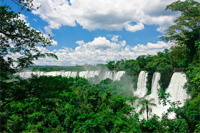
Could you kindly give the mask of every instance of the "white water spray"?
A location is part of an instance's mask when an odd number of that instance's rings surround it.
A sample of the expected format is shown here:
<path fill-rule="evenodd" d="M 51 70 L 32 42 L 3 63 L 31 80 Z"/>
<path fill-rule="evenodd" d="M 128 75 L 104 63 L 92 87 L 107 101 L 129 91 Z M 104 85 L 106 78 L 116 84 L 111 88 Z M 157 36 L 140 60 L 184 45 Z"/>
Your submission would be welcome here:
<path fill-rule="evenodd" d="M 185 101 L 191 97 L 187 94 L 186 89 L 184 89 L 184 86 L 187 81 L 186 76 L 184 73 L 180 72 L 175 72 L 172 76 L 169 86 L 166 90 L 166 93 L 168 93 L 172 96 L 167 99 L 171 101 L 171 102 L 175 102 L 180 101 L 181 103 L 180 107 L 182 107 L 183 106 Z M 145 98 L 149 100 L 153 98 L 154 99 L 154 103 L 158 106 L 154 107 L 156 106 L 151 107 L 152 109 L 151 115 L 155 114 L 161 117 L 163 113 L 166 113 L 170 106 L 168 103 L 166 106 L 159 104 L 158 94 L 157 91 L 160 87 L 159 82 L 161 76 L 160 73 L 156 72 L 155 72 L 153 76 L 152 83 L 151 92 L 152 93 Z M 135 93 L 134 91 L 134 95 L 137 96 L 141 97 L 145 95 L 146 93 L 145 89 L 144 89 L 146 85 L 146 80 L 144 71 L 141 71 L 139 75 L 138 82 L 138 87 L 136 91 Z M 172 119 L 175 118 L 175 114 L 173 113 L 171 113 L 167 116 Z M 140 117 L 142 118 L 146 118 L 146 112 L 144 112 L 144 114 Z M 142 107 L 140 106 L 135 110 L 137 111 Z"/>
<path fill-rule="evenodd" d="M 19 72 L 15 75 L 18 75 L 23 78 L 31 78 L 32 73 L 34 75 L 41 76 L 45 75 L 43 76 L 57 76 L 61 75 L 63 77 L 72 77 L 74 78 L 78 76 L 81 77 L 88 79 L 91 78 L 95 78 L 93 77 L 97 76 L 101 79 L 99 80 L 103 80 L 107 78 L 108 78 L 115 81 L 118 80 L 120 80 L 121 76 L 126 72 L 122 71 L 119 71 L 115 73 L 116 72 L 108 71 L 104 71 L 102 74 L 101 72 L 102 76 L 101 78 L 100 74 L 100 70 L 96 70 L 98 71 L 82 71 L 78 72 L 72 71 L 58 71 L 44 72 L 38 71 L 34 72 L 28 71 L 30 72 Z"/>
<path fill-rule="evenodd" d="M 145 96 L 147 92 L 146 84 L 147 80 L 148 73 L 144 72 L 146 71 L 141 71 L 139 74 L 137 86 L 137 90 L 133 92 L 135 96 L 140 97 L 140 98 Z"/>

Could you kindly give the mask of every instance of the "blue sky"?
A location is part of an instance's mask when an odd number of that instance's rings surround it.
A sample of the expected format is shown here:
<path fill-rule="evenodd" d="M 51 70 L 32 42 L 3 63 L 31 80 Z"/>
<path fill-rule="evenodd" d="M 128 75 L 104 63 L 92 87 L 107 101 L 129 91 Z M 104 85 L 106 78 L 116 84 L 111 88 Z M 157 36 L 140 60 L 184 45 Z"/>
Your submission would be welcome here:
<path fill-rule="evenodd" d="M 42 59 L 35 61 L 35 65 L 73 65 L 105 63 L 112 60 L 130 59 L 134 59 L 143 54 L 151 54 L 153 55 L 160 51 L 162 51 L 166 48 L 170 48 L 173 44 L 169 42 L 165 42 L 159 39 L 159 38 L 169 26 L 173 24 L 174 19 L 180 14 L 176 12 L 165 11 L 165 6 L 176 0 L 108 0 L 71 0 L 70 2 L 66 0 L 33 0 L 34 6 L 40 6 L 40 9 L 35 9 L 29 12 L 20 11 L 18 7 L 10 0 L 5 0 L 0 4 L 6 4 L 12 7 L 13 11 L 19 11 L 22 13 L 21 18 L 25 20 L 31 27 L 42 32 L 44 34 L 51 34 L 54 41 L 53 46 L 45 48 L 39 47 L 40 50 L 46 52 L 52 52 L 58 56 L 59 60 L 48 58 Z"/>

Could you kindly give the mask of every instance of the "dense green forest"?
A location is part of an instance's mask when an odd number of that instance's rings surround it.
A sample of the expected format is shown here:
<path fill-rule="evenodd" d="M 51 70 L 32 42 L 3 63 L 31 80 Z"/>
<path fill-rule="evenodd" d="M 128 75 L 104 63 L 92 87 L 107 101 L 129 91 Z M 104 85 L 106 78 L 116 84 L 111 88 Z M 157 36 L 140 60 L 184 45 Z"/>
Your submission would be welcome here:
<path fill-rule="evenodd" d="M 34 66 L 33 61 L 38 58 L 49 56 L 57 59 L 56 55 L 49 53 L 42 53 L 35 47 L 39 45 L 45 47 L 51 45 L 51 37 L 46 38 L 42 33 L 35 30 L 26 25 L 24 21 L 19 19 L 19 13 L 15 13 L 8 5 L 1 5 L 0 10 L 0 54 L 0 65 L 1 69 L 0 74 L 0 128 L 1 132 L 99 132 L 200 132 L 200 51 L 200 3 L 193 0 L 187 0 L 183 1 L 177 0 L 166 7 L 166 10 L 177 11 L 181 11 L 181 16 L 176 19 L 174 23 L 165 33 L 161 38 L 167 41 L 172 41 L 176 43 L 171 49 L 167 49 L 162 52 L 158 52 L 157 55 L 143 55 L 131 60 L 110 61 L 106 64 L 75 66 Z M 136 100 L 140 100 L 139 104 L 149 108 L 154 105 L 150 100 L 137 98 L 132 95 L 132 86 L 135 88 L 140 71 L 146 71 L 149 73 L 147 87 L 150 95 L 152 78 L 154 72 L 160 72 L 161 74 L 159 97 L 162 104 L 166 101 L 168 96 L 165 91 L 169 84 L 172 75 L 174 71 L 185 71 L 188 81 L 186 85 L 187 91 L 191 95 L 191 99 L 186 102 L 183 107 L 179 107 L 177 103 L 173 103 L 168 111 L 176 113 L 176 118 L 172 119 L 168 119 L 168 113 L 164 114 L 161 118 L 155 115 L 147 119 L 138 119 L 144 110 L 136 113 Z M 40 76 L 41 77 L 34 76 L 28 79 L 23 79 L 15 75 L 16 72 L 28 69 L 34 71 L 58 71 L 62 70 L 67 71 L 83 71 L 86 67 L 89 70 L 97 70 L 107 68 L 112 71 L 120 71 L 122 70 L 126 72 L 120 81 L 113 81 L 109 79 L 105 79 L 99 83 L 93 84 L 86 79 L 79 77 L 73 78 L 69 78 L 58 76 L 54 77 Z M 32 1 L 28 0 L 23 2 L 16 0 L 14 1 L 23 10 L 30 11 L 33 6 Z M 19 53 L 23 56 L 19 58 L 14 58 L 10 56 L 10 52 L 14 54 Z M 10 40 L 14 43 L 14 47 L 10 44 Z"/>

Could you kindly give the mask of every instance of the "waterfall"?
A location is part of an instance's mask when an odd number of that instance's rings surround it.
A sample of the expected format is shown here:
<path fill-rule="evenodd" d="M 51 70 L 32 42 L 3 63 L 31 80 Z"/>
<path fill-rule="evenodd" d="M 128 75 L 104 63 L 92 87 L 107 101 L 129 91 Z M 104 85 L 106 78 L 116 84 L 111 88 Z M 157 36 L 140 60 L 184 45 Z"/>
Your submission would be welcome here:
<path fill-rule="evenodd" d="M 181 102 L 181 106 L 183 106 L 185 101 L 191 97 L 187 94 L 186 89 L 184 89 L 184 86 L 187 81 L 186 76 L 186 74 L 181 72 L 175 72 L 172 76 L 169 86 L 166 91 L 166 93 L 170 93 L 171 97 L 168 99 L 172 101 L 172 102 L 179 101 Z"/>
<path fill-rule="evenodd" d="M 152 94 L 148 95 L 149 100 L 150 98 L 154 98 L 155 102 L 158 102 L 158 95 L 157 90 L 160 89 L 159 81 L 161 76 L 162 75 L 158 72 L 156 72 L 153 74 L 152 83 L 151 89 L 151 93 Z"/>
<path fill-rule="evenodd" d="M 144 97 L 146 95 L 147 91 L 146 85 L 148 73 L 144 72 L 146 71 L 141 71 L 139 74 L 137 85 L 137 90 L 135 91 L 133 91 L 134 96 L 136 96 L 140 98 Z M 135 110 L 136 108 L 136 112 L 139 112 L 142 106 L 141 105 L 137 106 L 137 105 L 139 102 L 139 100 L 137 100 L 136 103 L 135 107 L 136 106 Z M 146 118 L 146 111 L 139 117 L 142 118 Z"/>
<path fill-rule="evenodd" d="M 46 72 L 45 76 L 57 76 L 57 72 L 55 71 L 51 71 L 53 72 Z"/>
<path fill-rule="evenodd" d="M 166 88 L 166 93 L 170 93 L 171 97 L 168 98 L 168 100 L 170 100 L 172 102 L 180 101 L 181 103 L 180 107 L 183 106 L 185 101 L 191 97 L 187 94 L 186 89 L 184 89 L 184 86 L 187 81 L 186 76 L 187 75 L 181 72 L 175 72 L 172 76 L 170 83 L 167 89 Z M 160 73 L 156 72 L 155 72 L 152 79 L 151 94 L 145 97 L 149 100 L 153 98 L 154 99 L 154 103 L 158 106 L 151 106 L 152 110 L 151 115 L 155 114 L 161 117 L 163 113 L 166 113 L 170 106 L 168 103 L 165 107 L 161 104 L 159 104 L 158 94 L 157 89 L 161 88 L 160 87 L 159 82 L 161 75 Z M 145 96 L 146 92 L 147 92 L 146 85 L 146 81 L 147 73 L 146 73 L 143 71 L 141 71 L 139 75 L 137 86 L 137 90 L 133 92 L 135 96 L 141 97 Z M 175 114 L 173 113 L 169 113 L 167 117 L 172 119 L 175 118 Z M 145 112 L 139 117 L 142 118 L 146 118 L 146 112 Z M 137 113 L 140 110 L 141 106 L 140 106 L 136 108 Z"/>
<path fill-rule="evenodd" d="M 175 72 L 174 74 L 173 72 L 172 79 L 171 77 L 170 83 L 166 91 L 166 93 L 169 93 L 171 97 L 168 98 L 168 100 L 172 101 L 170 102 L 175 102 L 180 101 L 181 103 L 182 104 L 178 106 L 182 107 L 183 106 L 186 100 L 190 98 L 190 97 L 187 93 L 185 88 L 184 90 L 184 86 L 187 81 L 186 76 L 186 74 L 182 72 Z M 162 112 L 167 112 L 167 110 L 170 106 L 168 103 L 167 105 L 163 107 Z M 168 118 L 172 119 L 175 118 L 175 112 L 174 114 L 173 112 L 169 114 Z"/>
<path fill-rule="evenodd" d="M 68 72 L 63 72 L 63 76 L 62 74 L 63 77 L 68 77 L 69 78 L 70 77 L 72 72 L 70 71 L 66 71 Z"/>
<path fill-rule="evenodd" d="M 21 72 L 14 74 L 17 75 L 18 75 L 23 78 L 30 78 L 32 73 L 33 72 L 28 71 L 26 72 Z"/>
<path fill-rule="evenodd" d="M 88 74 L 88 78 L 94 78 L 95 76 L 99 76 L 100 71 L 89 71 Z"/>
<path fill-rule="evenodd" d="M 79 77 L 82 77 L 87 79 L 91 78 L 95 78 L 94 77 L 99 75 L 99 71 L 83 71 L 79 72 Z"/>
<path fill-rule="evenodd" d="M 133 92 L 135 96 L 142 97 L 144 97 L 146 95 L 147 91 L 146 85 L 147 79 L 147 75 L 149 74 L 144 71 L 141 71 L 138 78 L 137 86 L 137 90 Z"/>
<path fill-rule="evenodd" d="M 119 81 L 123 74 L 124 76 L 125 72 L 126 71 L 119 71 L 116 73 L 114 73 L 114 80 L 113 78 L 114 81 L 118 80 Z"/>
<path fill-rule="evenodd" d="M 167 108 L 162 106 L 164 105 L 159 104 L 158 93 L 158 89 L 160 89 L 159 81 L 161 77 L 161 74 L 159 72 L 155 72 L 153 75 L 152 82 L 151 90 L 151 94 L 147 96 L 148 101 L 149 100 L 152 99 L 154 99 L 154 103 L 157 105 L 150 108 L 152 108 L 152 114 L 155 114 L 161 117 L 163 112 L 167 110 L 164 108 Z"/>
<path fill-rule="evenodd" d="M 73 78 L 77 77 L 78 73 L 76 72 L 71 72 L 71 75 L 68 77 L 73 77 Z"/>
<path fill-rule="evenodd" d="M 88 79 L 91 78 L 95 78 L 93 77 L 98 76 L 100 80 L 103 80 L 107 78 L 111 78 L 110 79 L 115 81 L 116 80 L 120 80 L 121 76 L 126 72 L 122 71 L 119 71 L 115 73 L 111 71 L 106 71 L 100 72 L 100 70 L 96 70 L 98 71 L 82 71 L 78 72 L 72 71 L 58 71 L 44 72 L 40 71 L 32 72 L 31 71 L 27 72 L 19 72 L 15 74 L 18 75 L 23 78 L 30 78 L 32 74 L 35 75 L 40 76 L 44 75 L 45 76 L 57 76 L 61 75 L 63 77 L 72 77 L 74 78 L 78 76 L 81 77 Z"/>
<path fill-rule="evenodd" d="M 109 79 L 113 79 L 113 75 L 111 71 L 106 71 L 104 75 L 103 80 L 109 78 Z"/>
<path fill-rule="evenodd" d="M 87 78 L 88 74 L 88 71 L 82 71 L 80 72 L 79 73 L 79 77 L 82 77 L 87 79 L 88 77 Z"/>

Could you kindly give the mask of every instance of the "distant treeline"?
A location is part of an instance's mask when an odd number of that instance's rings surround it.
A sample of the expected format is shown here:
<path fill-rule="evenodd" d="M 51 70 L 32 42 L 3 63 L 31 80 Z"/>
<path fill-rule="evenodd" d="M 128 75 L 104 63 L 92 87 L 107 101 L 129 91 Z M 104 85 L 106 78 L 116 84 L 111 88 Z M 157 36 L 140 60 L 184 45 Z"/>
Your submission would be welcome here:
<path fill-rule="evenodd" d="M 47 72 L 52 71 L 75 71 L 80 72 L 78 71 L 93 70 L 97 70 L 106 69 L 106 64 L 103 64 L 91 65 L 86 64 L 84 65 L 68 66 L 39 66 L 37 65 L 31 66 L 20 71 L 28 70 L 35 71 L 43 71 Z"/>

